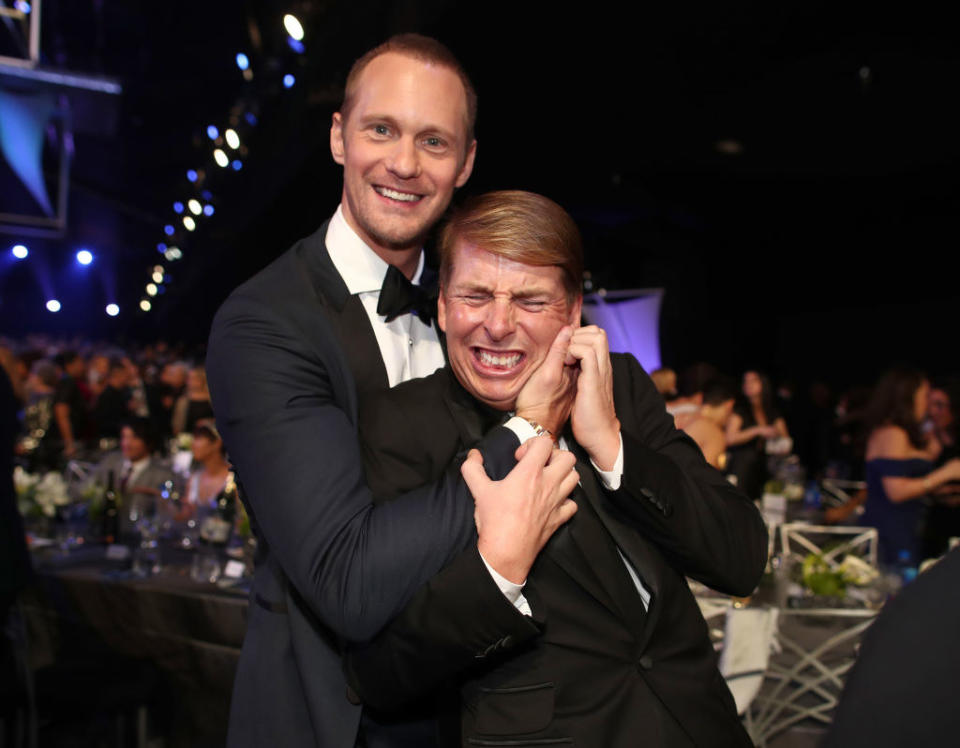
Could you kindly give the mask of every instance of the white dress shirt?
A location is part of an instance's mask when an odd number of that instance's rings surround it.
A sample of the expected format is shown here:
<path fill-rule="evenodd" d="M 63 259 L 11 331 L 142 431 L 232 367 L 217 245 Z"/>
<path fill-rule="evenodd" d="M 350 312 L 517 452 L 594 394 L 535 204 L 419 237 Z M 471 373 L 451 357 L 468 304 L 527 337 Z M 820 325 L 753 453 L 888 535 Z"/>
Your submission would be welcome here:
<path fill-rule="evenodd" d="M 356 234 L 343 217 L 340 206 L 329 222 L 326 237 L 326 245 L 333 264 L 343 279 L 350 293 L 359 296 L 370 320 L 386 369 L 390 387 L 413 378 L 428 376 L 446 364 L 436 330 L 410 313 L 403 314 L 388 322 L 377 311 L 380 291 L 389 266 Z M 412 280 L 414 284 L 418 283 L 424 267 L 424 257 L 422 251 L 417 270 Z"/>

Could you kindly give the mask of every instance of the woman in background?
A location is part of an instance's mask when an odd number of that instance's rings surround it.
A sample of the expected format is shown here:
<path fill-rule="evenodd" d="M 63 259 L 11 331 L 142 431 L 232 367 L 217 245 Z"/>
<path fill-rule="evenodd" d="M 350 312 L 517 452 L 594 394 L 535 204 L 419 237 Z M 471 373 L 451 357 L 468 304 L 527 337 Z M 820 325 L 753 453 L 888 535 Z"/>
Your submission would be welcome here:
<path fill-rule="evenodd" d="M 199 421 L 210 419 L 214 416 L 204 367 L 198 366 L 190 370 L 187 376 L 185 391 L 178 399 L 174 407 L 172 422 L 173 435 L 178 435 L 185 432 L 191 433 Z"/>
<path fill-rule="evenodd" d="M 752 499 L 760 499 L 767 476 L 765 444 L 767 440 L 789 436 L 786 424 L 774 406 L 773 391 L 768 376 L 753 370 L 744 373 L 742 387 L 743 398 L 739 401 L 727 423 L 726 432 L 726 441 L 728 449 L 728 471 L 737 477 L 737 486 Z"/>
<path fill-rule="evenodd" d="M 877 384 L 867 412 L 868 437 L 865 458 L 867 501 L 861 524 L 876 527 L 879 533 L 880 561 L 887 564 L 906 563 L 914 566 L 919 559 L 921 530 L 925 505 L 921 500 L 946 483 L 960 479 L 960 459 L 954 457 L 937 469 L 932 468 L 941 451 L 941 446 L 934 436 L 923 432 L 922 423 L 927 414 L 930 386 L 924 375 L 915 369 L 898 368 L 887 372 Z"/>
<path fill-rule="evenodd" d="M 953 458 L 960 456 L 960 445 L 957 438 L 957 425 L 960 420 L 960 392 L 955 381 L 935 383 L 929 392 L 927 419 L 924 426 L 943 448 L 933 467 L 940 467 Z M 960 484 L 948 483 L 934 490 L 925 529 L 923 551 L 923 558 L 937 557 L 948 551 L 949 538 L 960 537 Z"/>

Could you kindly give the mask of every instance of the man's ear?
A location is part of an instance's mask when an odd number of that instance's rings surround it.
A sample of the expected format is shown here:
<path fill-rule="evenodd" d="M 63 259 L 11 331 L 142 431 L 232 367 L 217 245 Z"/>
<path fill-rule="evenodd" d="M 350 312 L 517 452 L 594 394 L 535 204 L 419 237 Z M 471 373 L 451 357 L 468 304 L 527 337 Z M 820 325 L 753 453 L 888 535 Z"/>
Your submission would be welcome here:
<path fill-rule="evenodd" d="M 579 328 L 581 325 L 582 303 L 582 295 L 578 295 L 570 307 L 568 319 L 568 323 L 575 328 Z"/>
<path fill-rule="evenodd" d="M 475 138 L 468 148 L 465 160 L 457 177 L 455 184 L 457 188 L 463 186 L 471 175 L 473 168 L 475 159 L 477 142 Z"/>
<path fill-rule="evenodd" d="M 445 299 L 443 291 L 444 290 L 441 286 L 437 302 L 438 306 L 437 313 L 437 321 L 438 325 L 443 332 L 446 332 L 446 308 Z"/>
<path fill-rule="evenodd" d="M 334 161 L 340 165 L 344 165 L 344 147 L 343 128 L 344 122 L 340 112 L 335 112 L 332 116 L 332 122 L 330 132 L 330 148 Z"/>

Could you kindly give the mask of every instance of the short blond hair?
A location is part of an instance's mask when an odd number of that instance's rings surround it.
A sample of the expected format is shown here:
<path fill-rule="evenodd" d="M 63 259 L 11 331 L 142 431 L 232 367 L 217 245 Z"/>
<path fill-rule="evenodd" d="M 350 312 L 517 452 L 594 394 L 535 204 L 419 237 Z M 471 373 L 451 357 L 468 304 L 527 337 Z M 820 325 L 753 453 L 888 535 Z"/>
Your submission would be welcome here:
<path fill-rule="evenodd" d="M 446 286 L 452 272 L 454 252 L 458 242 L 467 241 L 488 252 L 519 263 L 535 266 L 557 266 L 563 271 L 563 281 L 569 304 L 582 295 L 583 251 L 580 232 L 569 214 L 554 201 L 535 193 L 517 190 L 506 190 L 487 193 L 467 200 L 461 207 L 454 210 L 439 232 L 440 284 Z"/>
<path fill-rule="evenodd" d="M 409 58 L 449 69 L 459 77 L 464 89 L 466 100 L 465 122 L 467 135 L 465 148 L 474 140 L 474 131 L 477 113 L 477 95 L 474 87 L 464 68 L 456 57 L 445 45 L 433 38 L 413 33 L 396 34 L 358 58 L 349 71 L 346 81 L 343 101 L 340 108 L 340 114 L 346 121 L 353 105 L 362 72 L 373 59 L 388 53 L 395 53 Z"/>

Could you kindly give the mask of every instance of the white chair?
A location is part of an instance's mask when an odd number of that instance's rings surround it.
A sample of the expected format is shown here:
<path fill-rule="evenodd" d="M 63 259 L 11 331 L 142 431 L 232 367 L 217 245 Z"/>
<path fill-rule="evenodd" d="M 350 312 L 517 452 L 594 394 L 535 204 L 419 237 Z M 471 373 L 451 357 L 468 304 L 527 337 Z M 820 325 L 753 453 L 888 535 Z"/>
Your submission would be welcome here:
<path fill-rule="evenodd" d="M 820 554 L 830 567 L 834 570 L 838 568 L 844 556 L 852 554 L 861 558 L 875 568 L 877 567 L 877 553 L 878 533 L 875 528 L 809 525 L 798 523 L 788 523 L 780 526 L 781 551 L 785 562 L 792 558 L 805 557 L 810 553 Z"/>

